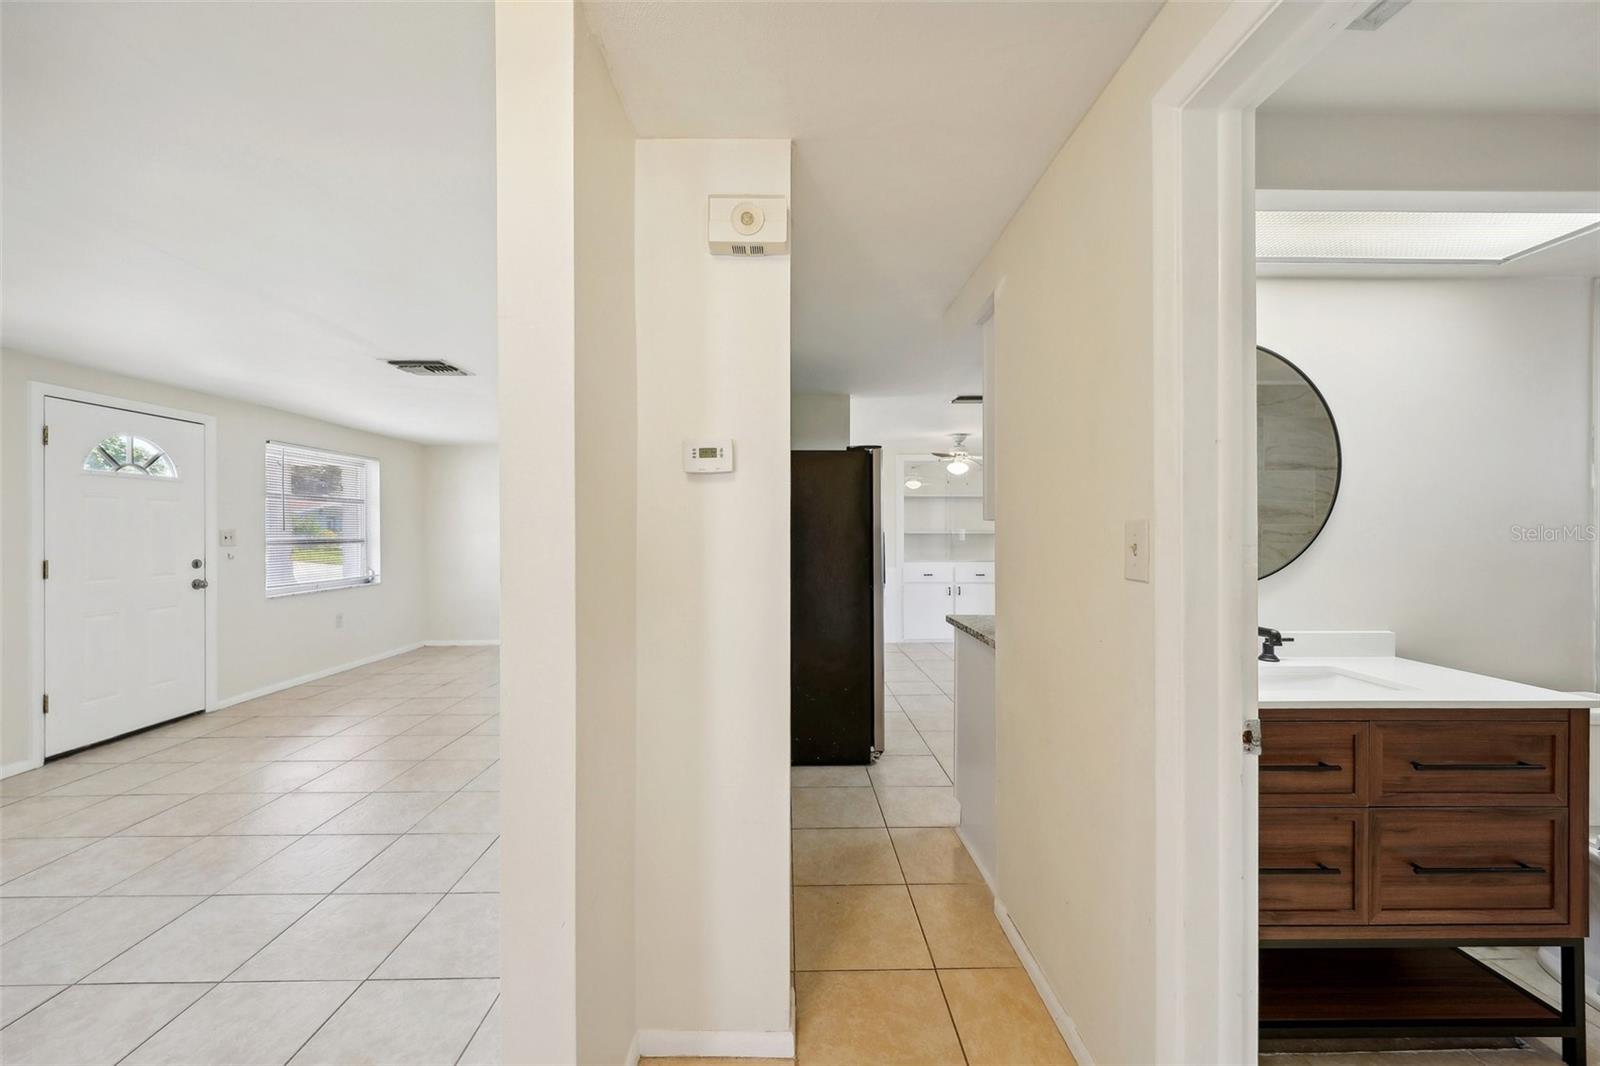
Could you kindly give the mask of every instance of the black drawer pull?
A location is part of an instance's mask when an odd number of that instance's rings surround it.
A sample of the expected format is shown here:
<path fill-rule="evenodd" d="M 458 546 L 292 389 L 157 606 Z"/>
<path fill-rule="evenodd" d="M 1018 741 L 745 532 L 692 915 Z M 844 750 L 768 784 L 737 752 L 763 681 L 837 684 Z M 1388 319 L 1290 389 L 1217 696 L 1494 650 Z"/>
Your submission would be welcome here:
<path fill-rule="evenodd" d="M 1258 872 L 1262 876 L 1316 876 L 1320 875 L 1335 876 L 1342 872 L 1339 868 L 1329 866 L 1318 861 L 1313 867 L 1261 867 Z"/>
<path fill-rule="evenodd" d="M 1342 766 L 1320 760 L 1314 764 L 1264 764 L 1259 767 L 1259 772 L 1293 772 L 1316 773 L 1333 773 L 1342 771 Z"/>
<path fill-rule="evenodd" d="M 1431 764 L 1412 760 L 1411 765 L 1417 772 L 1486 771 L 1541 771 L 1548 769 L 1543 765 L 1520 760 L 1513 763 L 1443 763 Z"/>
<path fill-rule="evenodd" d="M 1483 874 L 1544 874 L 1548 872 L 1545 868 L 1518 861 L 1514 865 L 1504 866 L 1458 867 L 1427 867 L 1414 862 L 1409 863 L 1415 875 L 1460 875 Z"/>

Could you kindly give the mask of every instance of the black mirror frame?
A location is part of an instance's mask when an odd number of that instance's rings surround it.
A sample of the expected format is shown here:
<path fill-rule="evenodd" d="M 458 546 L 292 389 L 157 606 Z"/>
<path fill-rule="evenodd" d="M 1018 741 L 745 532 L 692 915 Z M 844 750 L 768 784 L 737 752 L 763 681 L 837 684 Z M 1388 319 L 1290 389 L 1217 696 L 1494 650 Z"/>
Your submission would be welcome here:
<path fill-rule="evenodd" d="M 1258 581 L 1264 580 L 1283 570 L 1302 556 L 1323 533 L 1336 506 L 1342 484 L 1343 466 L 1342 442 L 1337 421 L 1323 393 L 1316 384 L 1299 366 L 1276 351 L 1258 343 L 1255 351 L 1273 357 L 1291 369 L 1310 387 L 1326 414 L 1333 431 L 1336 463 L 1334 486 L 1327 511 L 1317 529 L 1298 551 L 1273 570 L 1266 573 L 1258 573 Z M 1259 505 L 1258 501 L 1258 530 L 1259 526 Z"/>

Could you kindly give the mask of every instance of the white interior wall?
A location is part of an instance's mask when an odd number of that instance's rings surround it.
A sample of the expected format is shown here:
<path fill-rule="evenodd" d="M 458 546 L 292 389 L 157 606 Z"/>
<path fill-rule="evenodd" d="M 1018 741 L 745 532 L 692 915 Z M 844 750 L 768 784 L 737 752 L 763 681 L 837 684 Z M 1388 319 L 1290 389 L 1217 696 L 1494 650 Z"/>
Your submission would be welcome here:
<path fill-rule="evenodd" d="M 636 1033 L 635 876 L 635 809 L 637 408 L 634 308 L 634 134 L 607 72 L 604 57 L 580 14 L 575 27 L 575 192 L 576 338 L 578 659 L 577 664 L 577 1062 L 623 1063 Z"/>
<path fill-rule="evenodd" d="M 950 330 L 971 330 L 994 293 L 997 357 L 995 390 L 1005 401 L 988 445 L 1005 456 L 1005 489 L 997 500 L 997 587 L 998 895 L 1095 1062 L 1156 1062 L 1166 1047 L 1203 1046 L 1203 1035 L 1185 1034 L 1185 1015 L 1157 994 L 1183 945 L 1158 941 L 1157 854 L 1178 845 L 1156 818 L 1155 594 L 1171 576 L 1155 559 L 1150 584 L 1128 582 L 1123 575 L 1123 522 L 1153 514 L 1155 473 L 1155 320 L 1153 99 L 1216 23 L 1226 5 L 1193 3 L 1165 5 L 1033 190 L 946 315 Z"/>
<path fill-rule="evenodd" d="M 720 1030 L 748 1034 L 745 1054 L 787 1054 L 789 1034 L 789 640 L 790 262 L 788 257 L 745 259 L 709 255 L 705 227 L 705 197 L 715 193 L 790 195 L 789 141 L 639 141 L 636 176 L 638 391 L 638 753 L 637 836 L 638 1008 L 645 1052 L 652 1033 Z M 730 475 L 690 476 L 681 469 L 680 442 L 701 436 L 734 438 L 737 467 Z"/>
<path fill-rule="evenodd" d="M 1394 629 L 1402 656 L 1564 690 L 1594 687 L 1594 618 L 1590 572 L 1591 285 L 1584 279 L 1432 280 L 1261 279 L 1257 285 L 1258 341 L 1298 365 L 1325 395 L 1339 430 L 1344 463 L 1338 497 L 1324 532 L 1299 559 L 1259 584 L 1261 623 L 1283 629 Z M 1552 529 L 1554 539 L 1517 535 L 1518 527 Z"/>
<path fill-rule="evenodd" d="M 1271 110 L 1258 113 L 1256 127 L 1257 186 L 1261 189 L 1485 191 L 1498 192 L 1600 190 L 1600 117 L 1592 115 L 1311 113 Z"/>
<path fill-rule="evenodd" d="M 440 445 L 423 447 L 423 518 L 425 553 L 423 571 L 426 588 L 426 624 L 428 639 L 443 642 L 484 642 L 498 639 L 500 545 L 498 448 L 493 445 Z"/>
<path fill-rule="evenodd" d="M 851 397 L 846 394 L 796 394 L 791 395 L 791 448 L 795 450 L 826 450 L 843 449 L 850 444 L 850 423 Z"/>
<path fill-rule="evenodd" d="M 26 442 L 28 382 L 36 381 L 213 416 L 217 419 L 219 528 L 238 531 L 231 560 L 220 546 L 210 546 L 208 577 L 218 602 L 218 697 L 223 704 L 258 690 L 403 648 L 430 638 L 426 616 L 424 447 L 276 410 L 11 351 L 0 353 L 0 374 L 5 380 L 0 435 L 5 442 L 0 494 L 7 574 L 33 573 L 37 562 L 26 559 L 31 518 Z M 382 472 L 381 524 L 383 580 L 375 585 L 268 599 L 265 593 L 264 442 L 270 438 L 377 458 Z M 3 713 L 0 717 L 0 761 L 6 768 L 25 766 L 31 755 L 36 717 L 28 703 L 28 664 L 31 659 L 27 596 L 13 595 L 4 600 Z"/>
<path fill-rule="evenodd" d="M 500 492 L 501 543 L 518 545 L 501 559 L 501 825 L 501 1009 L 504 1062 L 569 1064 L 578 1060 L 576 893 L 578 631 L 575 367 L 575 9 L 566 3 L 527 4 L 504 0 L 495 7 L 498 401 L 503 455 L 540 454 L 549 457 L 538 478 L 529 478 L 521 464 L 502 465 Z"/>

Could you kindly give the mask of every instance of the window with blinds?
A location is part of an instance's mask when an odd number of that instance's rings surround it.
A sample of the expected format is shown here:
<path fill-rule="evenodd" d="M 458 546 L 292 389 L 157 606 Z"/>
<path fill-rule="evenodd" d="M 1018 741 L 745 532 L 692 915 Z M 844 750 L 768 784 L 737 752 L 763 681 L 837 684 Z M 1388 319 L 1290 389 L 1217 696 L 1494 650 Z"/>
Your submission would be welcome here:
<path fill-rule="evenodd" d="M 274 596 L 378 583 L 380 578 L 378 513 L 378 463 L 371 459 L 340 454 L 269 440 L 265 452 L 266 594 Z"/>

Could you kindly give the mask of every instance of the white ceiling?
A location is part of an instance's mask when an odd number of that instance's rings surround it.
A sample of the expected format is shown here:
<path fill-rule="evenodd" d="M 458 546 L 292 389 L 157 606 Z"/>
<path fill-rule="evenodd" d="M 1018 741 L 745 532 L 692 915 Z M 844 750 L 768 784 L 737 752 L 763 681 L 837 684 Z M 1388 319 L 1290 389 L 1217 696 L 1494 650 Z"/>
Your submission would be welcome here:
<path fill-rule="evenodd" d="M 1589 0 L 1486 0 L 1414 0 L 1377 31 L 1347 31 L 1274 94 L 1266 106 L 1268 110 L 1429 111 L 1484 113 L 1600 113 L 1600 4 Z"/>
<path fill-rule="evenodd" d="M 1369 116 L 1399 115 L 1458 119 L 1421 148 L 1408 144 L 1413 157 L 1400 164 L 1412 176 L 1437 169 L 1437 180 L 1410 191 L 1342 192 L 1342 172 L 1320 187 L 1313 172 L 1295 175 L 1310 191 L 1262 191 L 1257 206 L 1305 209 L 1515 211 L 1519 210 L 1592 211 L 1600 207 L 1600 188 L 1570 189 L 1559 176 L 1541 190 L 1524 175 L 1508 190 L 1482 183 L 1480 159 L 1491 160 L 1497 149 L 1493 138 L 1470 133 L 1471 116 L 1509 116 L 1536 141 L 1523 156 L 1562 171 L 1562 149 L 1583 153 L 1561 137 L 1562 126 L 1527 122 L 1534 115 L 1575 115 L 1584 124 L 1600 123 L 1600 2 L 1414 0 L 1377 31 L 1346 31 L 1273 94 L 1263 109 L 1273 116 L 1261 129 L 1276 136 L 1298 121 L 1314 132 L 1321 116 L 1343 115 L 1358 123 Z M 1590 233 L 1501 264 L 1262 263 L 1257 268 L 1261 276 L 1483 278 L 1600 275 L 1600 233 Z M 1370 153 L 1380 157 L 1399 150 L 1375 123 Z"/>
<path fill-rule="evenodd" d="M 1137 2 L 1019 3 L 641 3 L 620 1 L 588 5 L 590 22 L 605 51 L 619 92 L 640 137 L 788 137 L 793 139 L 793 378 L 796 391 L 943 395 L 981 391 L 977 335 L 947 339 L 940 328 L 944 310 L 1161 5 Z"/>
<path fill-rule="evenodd" d="M 495 348 L 493 8 L 483 4 L 110 4 L 0 4 L 3 19 L 4 313 L 0 333 L 7 347 L 274 406 L 401 437 L 428 442 L 493 440 Z M 472 378 L 427 380 L 403 375 L 378 360 L 441 357 L 475 371 Z"/>

